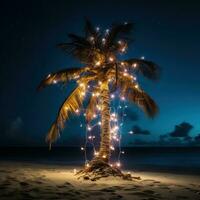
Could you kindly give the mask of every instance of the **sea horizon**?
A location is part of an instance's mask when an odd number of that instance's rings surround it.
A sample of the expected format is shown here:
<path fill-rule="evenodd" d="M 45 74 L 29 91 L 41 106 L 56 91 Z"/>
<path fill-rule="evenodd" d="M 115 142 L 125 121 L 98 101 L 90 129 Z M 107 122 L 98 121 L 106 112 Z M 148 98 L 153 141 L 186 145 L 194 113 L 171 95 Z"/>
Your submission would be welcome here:
<path fill-rule="evenodd" d="M 200 152 L 200 147 L 188 146 L 182 147 L 184 146 L 168 147 L 164 146 L 160 147 L 153 146 L 149 146 L 141 147 L 138 146 L 134 147 L 121 147 L 121 151 L 125 152 L 121 156 L 120 160 L 122 170 L 126 170 L 156 172 L 167 172 L 179 174 L 191 174 L 200 175 L 200 162 L 199 158 Z M 77 146 L 63 147 L 65 146 L 53 146 L 51 150 L 49 150 L 48 146 L 30 147 L 25 147 L 21 146 L 15 147 L 0 147 L 0 160 L 8 162 L 16 162 L 25 163 L 42 164 L 62 166 L 75 166 L 80 167 L 84 166 L 86 160 L 83 151 Z M 93 149 L 89 147 L 87 151 L 87 159 L 91 160 L 93 153 Z M 118 162 L 117 158 L 118 154 L 116 150 L 116 154 L 111 157 L 111 162 Z"/>

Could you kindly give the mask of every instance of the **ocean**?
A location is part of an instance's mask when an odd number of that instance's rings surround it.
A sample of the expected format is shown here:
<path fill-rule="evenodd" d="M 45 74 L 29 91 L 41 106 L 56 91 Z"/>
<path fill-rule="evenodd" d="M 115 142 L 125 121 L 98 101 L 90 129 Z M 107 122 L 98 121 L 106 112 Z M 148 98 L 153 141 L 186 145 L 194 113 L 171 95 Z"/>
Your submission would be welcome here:
<path fill-rule="evenodd" d="M 121 156 L 120 163 L 121 161 L 121 168 L 127 170 L 139 171 L 158 172 L 167 172 L 179 174 L 194 174 L 200 176 L 200 147 L 125 147 L 121 149 L 125 152 Z M 80 150 L 80 147 L 52 147 L 52 151 L 49 151 L 48 147 L 0 147 L 0 161 L 12 161 L 33 163 L 40 164 L 71 166 L 75 165 L 80 166 L 85 163 L 85 159 L 84 152 Z M 88 149 L 88 159 L 91 159 L 92 149 Z"/>

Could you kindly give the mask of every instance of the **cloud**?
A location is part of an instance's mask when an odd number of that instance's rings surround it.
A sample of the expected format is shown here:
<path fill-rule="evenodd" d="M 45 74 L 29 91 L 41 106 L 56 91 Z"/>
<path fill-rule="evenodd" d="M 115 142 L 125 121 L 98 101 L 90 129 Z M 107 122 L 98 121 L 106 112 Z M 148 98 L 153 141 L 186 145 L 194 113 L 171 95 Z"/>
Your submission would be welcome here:
<path fill-rule="evenodd" d="M 200 134 L 199 134 L 194 138 L 195 142 L 200 142 Z"/>
<path fill-rule="evenodd" d="M 186 136 L 185 138 L 184 136 L 184 141 L 187 142 L 192 142 L 192 137 L 190 136 Z"/>
<path fill-rule="evenodd" d="M 164 141 L 170 136 L 167 134 L 163 134 L 165 135 L 160 135 L 160 141 Z"/>
<path fill-rule="evenodd" d="M 23 127 L 23 119 L 22 121 L 21 117 L 18 117 L 12 121 L 11 122 L 7 130 L 7 135 L 11 136 L 11 137 L 17 134 L 21 131 L 22 131 Z"/>
<path fill-rule="evenodd" d="M 7 145 L 29 145 L 36 144 L 36 140 L 29 134 L 27 132 L 25 128 L 25 125 L 23 119 L 19 116 L 11 120 L 4 124 L 4 126 L 2 130 L 2 134 L 3 136 L 1 142 L 0 140 L 0 145 L 6 146 Z"/>
<path fill-rule="evenodd" d="M 181 145 L 182 144 L 182 140 L 178 137 L 170 137 L 168 141 L 169 144 L 172 145 Z"/>
<path fill-rule="evenodd" d="M 175 126 L 174 131 L 173 131 L 168 134 L 172 137 L 188 137 L 189 135 L 189 133 L 193 127 L 190 123 L 184 122 L 183 122 L 180 124 Z"/>
<path fill-rule="evenodd" d="M 144 130 L 139 127 L 140 126 L 135 125 L 135 127 L 134 125 L 132 129 L 133 133 L 133 134 L 140 135 L 150 135 L 151 134 L 149 130 Z"/>

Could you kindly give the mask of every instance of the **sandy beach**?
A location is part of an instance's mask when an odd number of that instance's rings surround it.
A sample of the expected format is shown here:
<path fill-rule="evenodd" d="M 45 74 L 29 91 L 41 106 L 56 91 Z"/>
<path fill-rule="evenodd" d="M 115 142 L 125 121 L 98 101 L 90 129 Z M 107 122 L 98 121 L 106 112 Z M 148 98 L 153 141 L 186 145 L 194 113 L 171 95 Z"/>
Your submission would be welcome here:
<path fill-rule="evenodd" d="M 73 200 L 78 199 L 92 199 L 99 200 L 108 199 L 112 200 L 116 199 L 139 200 L 153 200 L 166 199 L 170 200 L 177 199 L 183 199 L 200 200 L 200 177 L 193 175 L 178 175 L 166 173 L 138 172 L 129 172 L 135 177 L 140 177 L 140 180 L 135 179 L 132 181 L 126 181 L 119 178 L 105 178 L 97 181 L 77 180 L 77 177 L 73 174 L 79 169 L 74 166 L 50 166 L 42 164 L 37 164 L 14 162 L 6 162 L 4 161 L 0 163 L 0 200 L 23 199 L 69 199 Z"/>

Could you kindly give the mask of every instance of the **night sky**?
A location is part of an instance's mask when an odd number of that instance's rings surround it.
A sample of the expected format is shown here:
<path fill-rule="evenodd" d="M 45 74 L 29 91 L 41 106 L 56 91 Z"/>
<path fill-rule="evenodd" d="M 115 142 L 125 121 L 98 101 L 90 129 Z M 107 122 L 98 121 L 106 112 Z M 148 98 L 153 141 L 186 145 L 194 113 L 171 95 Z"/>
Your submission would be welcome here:
<path fill-rule="evenodd" d="M 82 33 L 84 24 L 84 17 L 88 17 L 98 26 L 102 29 L 106 29 L 114 22 L 122 22 L 126 21 L 135 22 L 136 26 L 133 35 L 135 41 L 129 48 L 128 52 L 124 57 L 138 57 L 145 56 L 146 60 L 151 60 L 160 65 L 162 72 L 160 81 L 152 82 L 139 78 L 141 85 L 155 100 L 158 104 L 160 109 L 159 114 L 153 119 L 149 119 L 133 105 L 128 104 L 129 108 L 127 113 L 126 124 L 122 131 L 123 135 L 123 144 L 127 145 L 136 139 L 148 142 L 159 140 L 160 135 L 177 135 L 176 132 L 180 133 L 187 132 L 185 136 L 189 133 L 193 138 L 200 133 L 200 29 L 200 4 L 195 1 L 187 1 L 159 2 L 125 0 L 117 1 L 75 1 L 68 0 L 58 1 L 27 1 L 5 1 L 1 3 L 1 27 L 0 36 L 1 40 L 0 51 L 0 68 L 1 72 L 0 85 L 1 99 L 0 132 L 1 136 L 0 145 L 46 145 L 44 139 L 47 132 L 57 113 L 60 106 L 72 87 L 51 86 L 40 92 L 35 91 L 42 78 L 49 73 L 64 68 L 81 65 L 76 60 L 65 55 L 60 49 L 56 48 L 56 44 L 66 41 L 68 32 Z M 63 145 L 75 145 L 80 143 L 80 137 L 84 137 L 84 129 L 79 128 L 79 118 L 75 117 L 67 122 L 66 128 L 58 142 Z M 138 136 L 127 134 L 132 128 L 138 131 Z M 182 123 L 183 129 L 174 126 Z"/>

